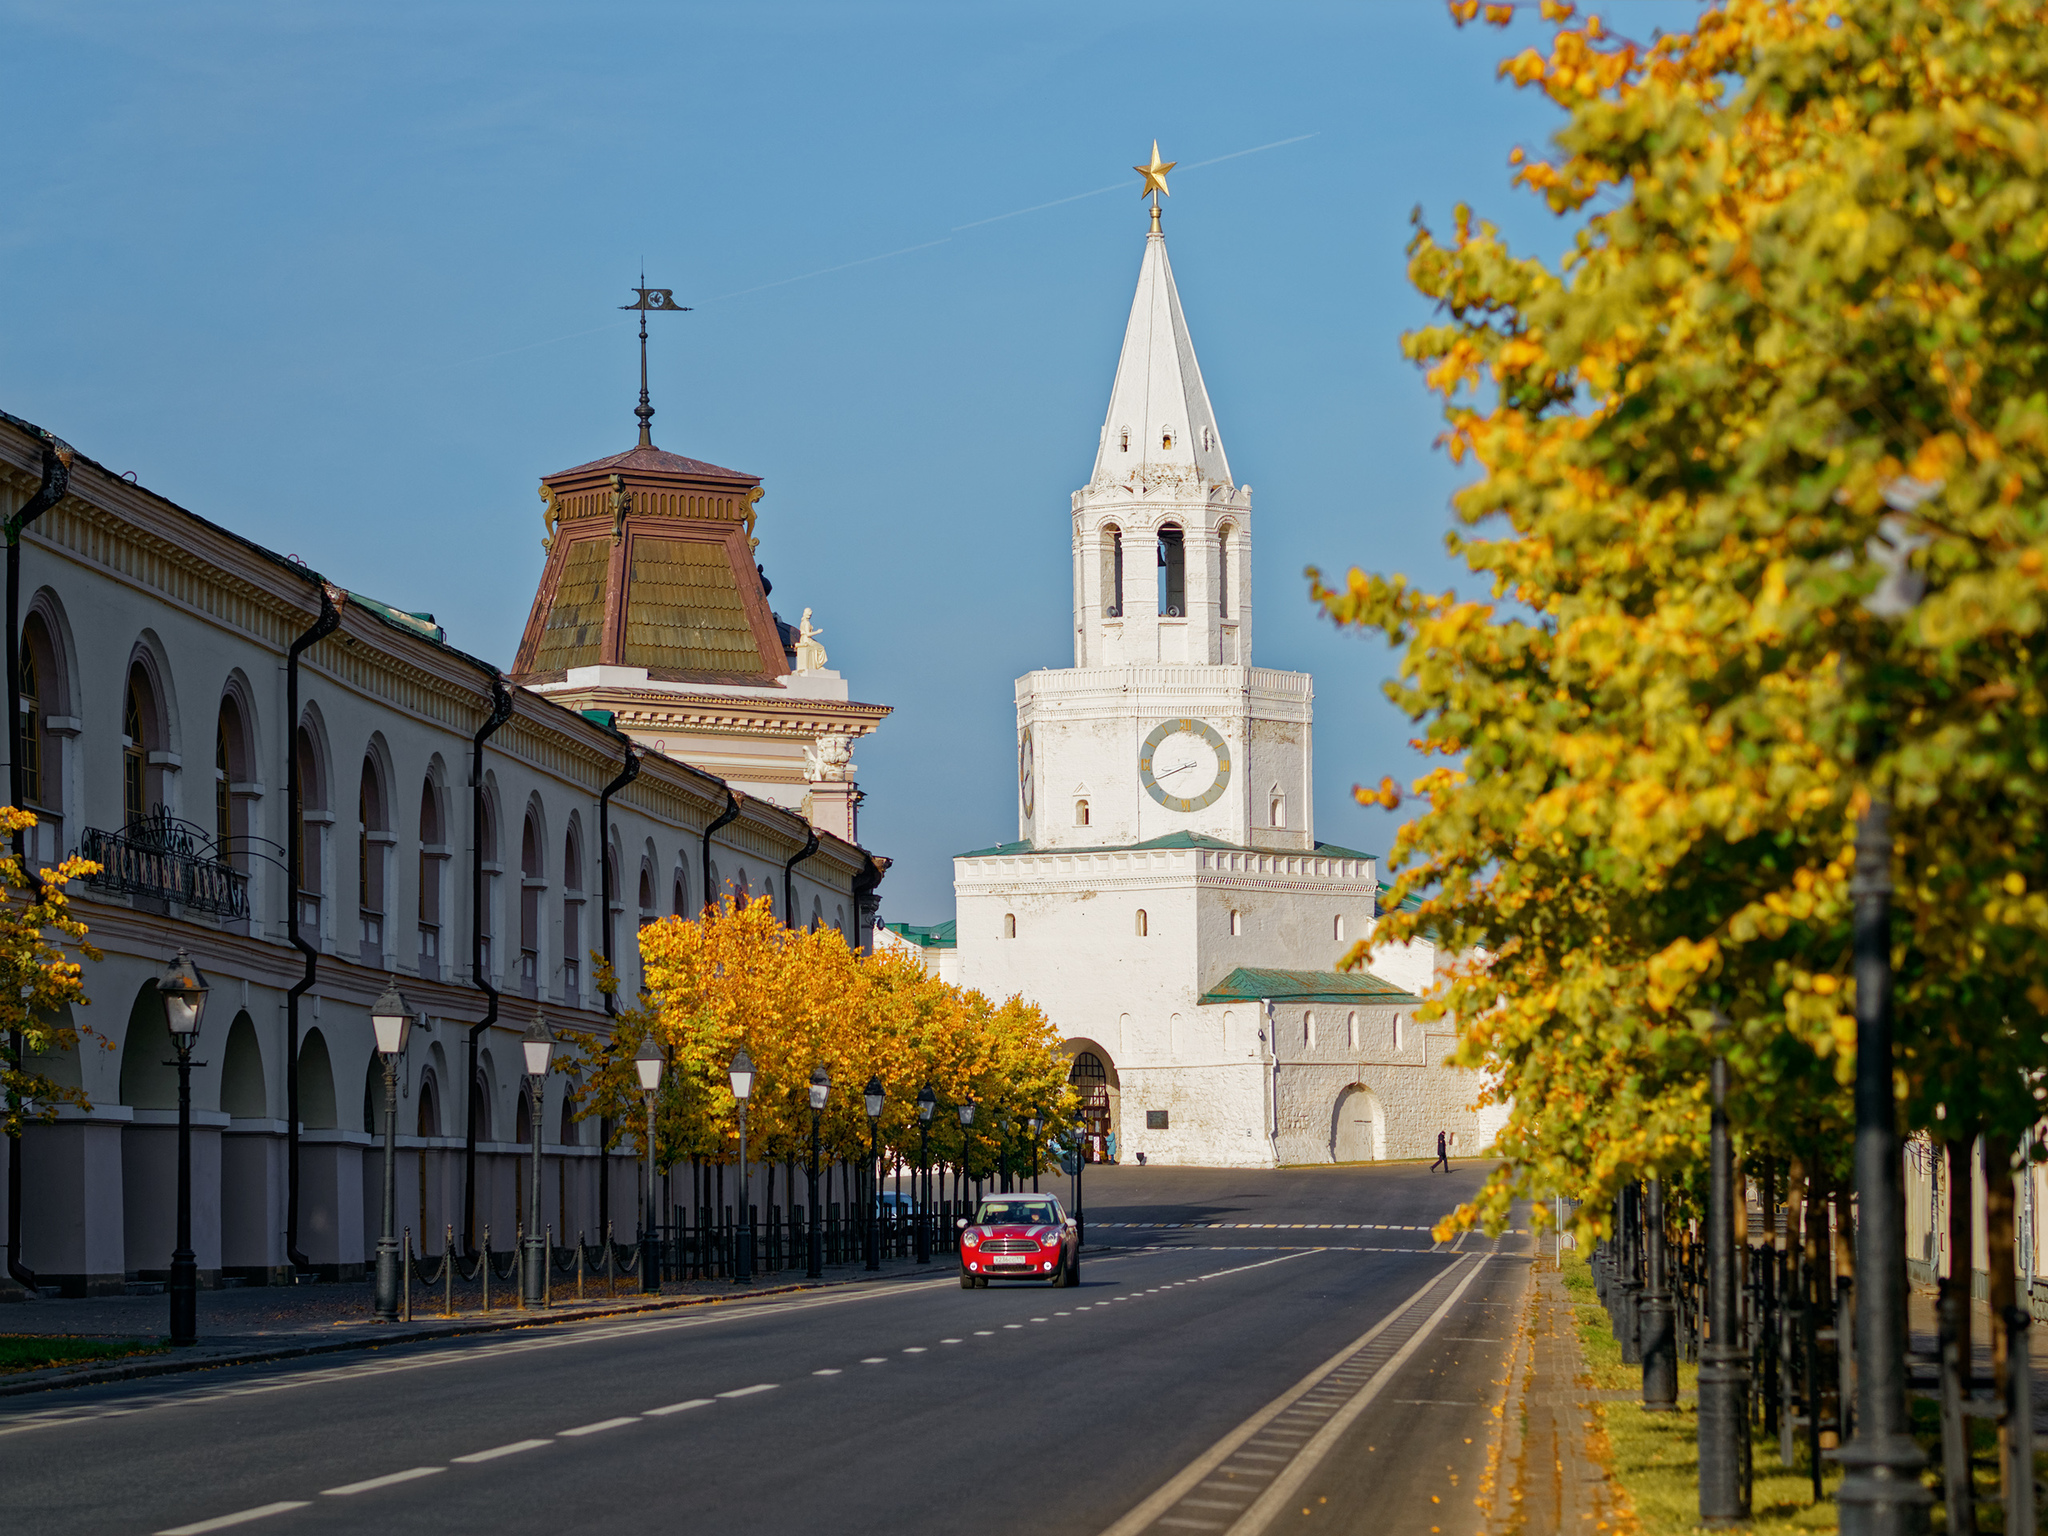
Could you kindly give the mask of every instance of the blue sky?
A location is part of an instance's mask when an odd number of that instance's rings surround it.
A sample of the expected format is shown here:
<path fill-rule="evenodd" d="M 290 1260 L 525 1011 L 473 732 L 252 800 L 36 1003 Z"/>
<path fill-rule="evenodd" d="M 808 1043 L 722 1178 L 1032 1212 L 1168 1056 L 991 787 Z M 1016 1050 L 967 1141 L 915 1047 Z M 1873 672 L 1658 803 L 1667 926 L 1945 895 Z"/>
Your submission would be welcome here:
<path fill-rule="evenodd" d="M 8 78 L 10 196 L 0 210 L 0 403 L 173 499 L 385 601 L 435 612 L 462 648 L 509 665 L 541 567 L 538 476 L 631 445 L 638 362 L 626 302 L 640 265 L 695 313 L 655 319 L 652 382 L 660 445 L 765 477 L 760 553 L 786 618 L 810 606 L 856 696 L 897 710 L 859 754 L 865 843 L 897 861 L 881 893 L 886 917 L 931 922 L 952 914 L 950 854 L 1014 836 L 1013 677 L 1069 662 L 1068 495 L 1088 478 L 1147 223 L 1130 167 L 1157 141 L 1177 171 L 1166 226 L 1181 294 L 1235 473 L 1255 488 L 1256 661 L 1316 674 L 1317 836 L 1383 852 L 1394 817 L 1352 803 L 1350 785 L 1415 772 L 1407 724 L 1382 698 L 1387 649 L 1335 631 L 1309 607 L 1302 568 L 1365 565 L 1443 587 L 1452 469 L 1432 446 L 1438 420 L 1397 338 L 1428 315 L 1403 276 L 1412 208 L 1442 227 L 1463 200 L 1535 251 L 1559 250 L 1566 232 L 1507 179 L 1510 146 L 1540 147 L 1557 119 L 1542 99 L 1495 79 L 1495 64 L 1539 30 L 1454 29 L 1438 0 L 1266 3 L 573 5 L 65 3 L 0 5 Z M 1612 8 L 1625 31 L 1682 24 L 1693 8 L 1637 1 Z"/>

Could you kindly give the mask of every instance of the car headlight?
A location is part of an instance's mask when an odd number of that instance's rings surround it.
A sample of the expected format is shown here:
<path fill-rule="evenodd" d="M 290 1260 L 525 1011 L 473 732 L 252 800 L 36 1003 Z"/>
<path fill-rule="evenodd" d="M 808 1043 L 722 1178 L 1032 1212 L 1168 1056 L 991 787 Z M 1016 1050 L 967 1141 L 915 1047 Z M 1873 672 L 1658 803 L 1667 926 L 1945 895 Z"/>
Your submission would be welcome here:
<path fill-rule="evenodd" d="M 970 1247 L 974 1247 L 978 1245 L 979 1237 L 975 1232 L 970 1231 L 963 1234 L 962 1240 L 963 1246 Z"/>

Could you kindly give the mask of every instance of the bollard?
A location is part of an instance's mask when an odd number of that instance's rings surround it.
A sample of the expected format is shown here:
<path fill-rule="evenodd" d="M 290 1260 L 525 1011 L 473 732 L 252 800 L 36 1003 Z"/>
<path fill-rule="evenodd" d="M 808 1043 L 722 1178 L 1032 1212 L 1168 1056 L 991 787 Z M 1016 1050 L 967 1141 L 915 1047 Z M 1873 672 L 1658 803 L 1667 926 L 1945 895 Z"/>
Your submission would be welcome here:
<path fill-rule="evenodd" d="M 544 1226 L 543 1236 L 544 1240 L 542 1249 L 543 1263 L 542 1307 L 544 1311 L 551 1306 L 551 1285 L 553 1264 L 552 1257 L 552 1225 Z"/>
<path fill-rule="evenodd" d="M 482 1284 L 482 1312 L 487 1315 L 490 1310 L 490 1281 L 491 1277 L 490 1254 L 490 1227 L 488 1223 L 484 1226 L 484 1241 L 481 1262 Z"/>
<path fill-rule="evenodd" d="M 586 1246 L 584 1233 L 579 1229 L 576 1254 L 576 1294 L 579 1305 L 584 1299 L 584 1279 Z"/>
<path fill-rule="evenodd" d="M 410 1299 L 410 1292 L 413 1275 L 414 1252 L 411 1240 L 410 1227 L 408 1223 L 404 1229 L 404 1238 L 400 1321 L 411 1322 Z"/>
<path fill-rule="evenodd" d="M 514 1252 L 523 1263 L 526 1250 L 526 1241 L 522 1222 L 515 1223 L 515 1245 Z M 519 1294 L 515 1310 L 525 1310 L 527 1287 L 522 1283 L 518 1288 Z"/>
<path fill-rule="evenodd" d="M 452 1223 L 444 1227 L 444 1317 L 453 1318 L 452 1288 L 453 1278 L 452 1255 Z"/>

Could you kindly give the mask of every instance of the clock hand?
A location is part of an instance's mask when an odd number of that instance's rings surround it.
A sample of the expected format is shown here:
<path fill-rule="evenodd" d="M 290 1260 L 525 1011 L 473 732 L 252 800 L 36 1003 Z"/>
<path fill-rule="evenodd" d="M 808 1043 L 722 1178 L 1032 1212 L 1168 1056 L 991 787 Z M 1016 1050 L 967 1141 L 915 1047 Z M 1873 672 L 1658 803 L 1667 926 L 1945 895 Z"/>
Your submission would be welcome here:
<path fill-rule="evenodd" d="M 1191 762 L 1182 764 L 1176 767 L 1154 775 L 1155 782 L 1176 773 L 1184 771 L 1197 765 Z"/>

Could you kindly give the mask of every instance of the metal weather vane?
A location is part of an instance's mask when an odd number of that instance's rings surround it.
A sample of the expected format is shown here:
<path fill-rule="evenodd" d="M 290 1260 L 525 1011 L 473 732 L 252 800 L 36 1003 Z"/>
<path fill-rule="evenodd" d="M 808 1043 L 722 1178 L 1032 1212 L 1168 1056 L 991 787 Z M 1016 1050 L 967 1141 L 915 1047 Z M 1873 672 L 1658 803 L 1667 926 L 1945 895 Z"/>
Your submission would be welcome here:
<path fill-rule="evenodd" d="M 641 373 L 639 403 L 634 413 L 639 420 L 639 446 L 652 446 L 650 425 L 654 410 L 650 403 L 647 373 L 647 338 L 646 316 L 648 312 L 690 312 L 690 307 L 676 304 L 670 289 L 640 286 L 635 288 L 637 302 L 619 307 L 624 310 L 641 312 L 639 332 Z M 644 271 L 640 280 L 644 285 Z"/>
<path fill-rule="evenodd" d="M 1166 175 L 1175 168 L 1178 162 L 1162 162 L 1156 138 L 1152 147 L 1150 163 L 1132 167 L 1142 176 L 1141 198 L 1149 196 L 1152 200 L 1151 219 L 1151 233 L 1161 233 L 1159 198 L 1171 195 L 1166 182 Z"/>

